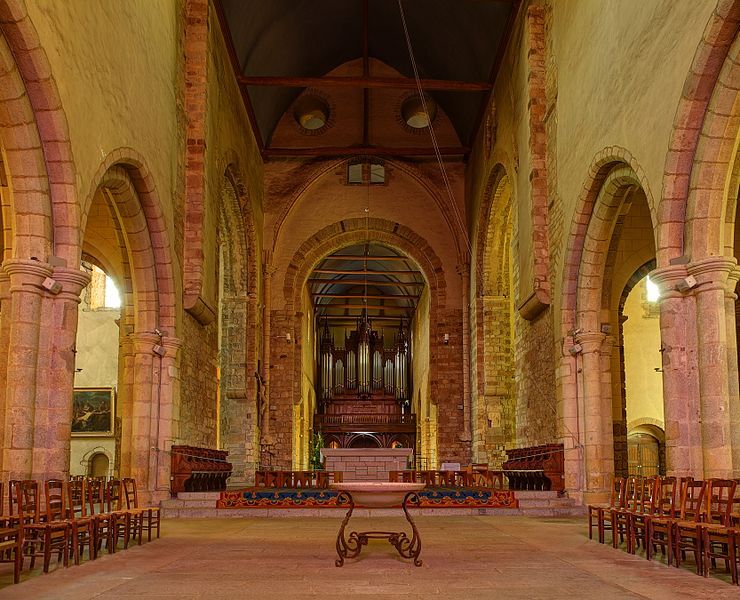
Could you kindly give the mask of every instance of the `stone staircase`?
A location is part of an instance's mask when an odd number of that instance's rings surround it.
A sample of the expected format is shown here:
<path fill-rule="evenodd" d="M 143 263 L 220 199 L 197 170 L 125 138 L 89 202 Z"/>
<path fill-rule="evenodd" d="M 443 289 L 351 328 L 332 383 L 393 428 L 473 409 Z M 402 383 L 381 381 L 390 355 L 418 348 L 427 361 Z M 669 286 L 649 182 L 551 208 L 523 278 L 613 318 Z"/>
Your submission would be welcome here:
<path fill-rule="evenodd" d="M 161 502 L 163 518 L 286 518 L 317 517 L 340 518 L 346 514 L 346 508 L 271 508 L 219 509 L 215 507 L 220 492 L 182 492 L 175 498 Z M 477 516 L 485 515 L 500 516 L 523 516 L 561 518 L 585 515 L 587 510 L 570 497 L 558 497 L 557 492 L 543 491 L 516 491 L 516 497 L 519 502 L 519 508 L 432 508 L 410 509 L 410 513 L 415 516 L 460 516 L 464 515 Z M 399 516 L 399 509 L 356 508 L 353 514 L 358 517 L 377 516 Z"/>

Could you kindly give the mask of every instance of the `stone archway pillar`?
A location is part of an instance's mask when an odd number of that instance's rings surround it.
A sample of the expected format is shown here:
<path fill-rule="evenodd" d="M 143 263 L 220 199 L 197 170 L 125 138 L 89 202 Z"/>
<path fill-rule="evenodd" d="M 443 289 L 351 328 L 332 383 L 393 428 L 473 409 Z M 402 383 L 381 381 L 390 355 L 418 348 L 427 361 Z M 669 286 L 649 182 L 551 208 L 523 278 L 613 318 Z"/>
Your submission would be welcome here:
<path fill-rule="evenodd" d="M 36 443 L 33 472 L 44 478 L 66 479 L 69 474 L 73 392 L 74 386 L 76 342 L 80 294 L 90 281 L 90 275 L 83 270 L 64 267 L 55 267 L 52 278 L 62 286 L 62 290 L 43 305 L 50 313 L 43 314 L 44 326 L 51 328 L 49 360 L 47 368 L 48 378 L 45 385 L 49 400 L 43 408 L 37 407 L 35 434 Z"/>
<path fill-rule="evenodd" d="M 3 459 L 2 450 L 5 446 L 5 436 L 6 394 L 8 367 L 10 326 L 11 324 L 11 313 L 12 309 L 10 289 L 10 276 L 0 268 L 0 391 L 0 434 L 0 472 L 2 469 Z"/>
<path fill-rule="evenodd" d="M 182 343 L 178 338 L 162 336 L 157 344 L 162 348 L 165 354 L 153 356 L 152 418 L 150 419 L 149 452 L 150 461 L 149 480 L 147 487 L 151 495 L 150 502 L 157 502 L 169 497 L 171 464 L 170 450 L 178 434 L 176 428 L 174 399 L 179 396 L 180 380 L 178 370 L 177 354 Z"/>
<path fill-rule="evenodd" d="M 666 459 L 667 474 L 678 477 L 691 476 L 699 479 L 703 478 L 702 437 L 700 417 L 697 351 L 696 300 L 693 296 L 680 293 L 676 287 L 687 275 L 685 266 L 680 265 L 658 268 L 649 274 L 660 290 L 660 321 L 663 382 Z"/>
<path fill-rule="evenodd" d="M 132 347 L 132 361 L 127 361 L 126 368 L 130 364 L 134 372 L 125 372 L 125 381 L 132 381 L 130 403 L 130 437 L 128 441 L 130 461 L 127 471 L 129 476 L 135 479 L 140 490 L 151 492 L 153 487 L 152 482 L 154 478 L 151 467 L 151 454 L 157 451 L 152 449 L 151 426 L 153 404 L 158 402 L 155 388 L 159 374 L 155 372 L 155 359 L 159 368 L 159 358 L 154 352 L 154 347 L 160 344 L 160 338 L 156 333 L 138 332 L 130 335 Z M 126 415 L 122 412 L 122 421 L 126 421 Z"/>
<path fill-rule="evenodd" d="M 39 339 L 43 299 L 46 293 L 41 283 L 52 274 L 52 267 L 39 261 L 20 259 L 9 259 L 4 262 L 3 268 L 10 281 L 10 298 L 7 372 L 5 394 L 5 418 L 4 422 L 5 436 L 3 448 L 2 475 L 3 481 L 11 479 L 27 479 L 32 475 L 37 380 L 40 374 L 38 369 Z"/>
<path fill-rule="evenodd" d="M 740 279 L 740 267 L 736 266 L 728 276 L 725 292 L 725 311 L 727 344 L 728 350 L 727 354 L 728 360 L 727 365 L 731 439 L 733 466 L 733 478 L 740 478 L 740 376 L 738 366 L 738 351 L 736 329 L 737 325 L 736 312 L 736 302 L 738 297 L 735 290 Z"/>
<path fill-rule="evenodd" d="M 597 332 L 579 333 L 575 340 L 581 347 L 584 414 L 584 468 L 585 482 L 583 496 L 584 503 L 601 502 L 609 498 L 614 465 L 613 458 L 613 435 L 611 422 L 612 410 L 610 394 L 604 394 L 604 365 L 609 366 L 609 349 L 604 347 L 608 337 L 604 334 Z"/>
<path fill-rule="evenodd" d="M 696 298 L 699 379 L 704 478 L 716 477 L 723 478 L 732 476 L 733 466 L 730 408 L 730 396 L 728 380 L 728 335 L 725 304 L 726 288 L 730 274 L 737 264 L 734 258 L 717 256 L 704 258 L 688 265 L 687 272 L 698 281 L 692 291 Z"/>

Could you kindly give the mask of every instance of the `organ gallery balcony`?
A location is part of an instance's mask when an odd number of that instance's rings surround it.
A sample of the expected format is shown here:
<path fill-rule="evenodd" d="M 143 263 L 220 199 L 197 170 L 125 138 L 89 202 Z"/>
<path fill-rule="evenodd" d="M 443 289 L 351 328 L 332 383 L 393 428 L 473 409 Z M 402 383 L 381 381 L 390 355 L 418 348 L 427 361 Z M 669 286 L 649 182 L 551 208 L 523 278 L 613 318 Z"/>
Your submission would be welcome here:
<path fill-rule="evenodd" d="M 375 412 L 370 413 L 330 414 L 314 414 L 314 428 L 325 433 L 339 433 L 363 430 L 370 430 L 379 432 L 412 433 L 416 432 L 416 414 L 380 414 Z"/>

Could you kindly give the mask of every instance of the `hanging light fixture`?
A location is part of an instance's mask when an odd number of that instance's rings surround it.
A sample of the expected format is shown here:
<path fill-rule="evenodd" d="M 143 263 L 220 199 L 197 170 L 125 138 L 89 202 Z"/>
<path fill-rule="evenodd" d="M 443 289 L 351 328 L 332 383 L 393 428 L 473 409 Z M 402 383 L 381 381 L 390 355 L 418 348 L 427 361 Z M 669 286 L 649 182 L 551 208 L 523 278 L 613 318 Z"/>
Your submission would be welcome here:
<path fill-rule="evenodd" d="M 362 314 L 358 324 L 358 393 L 362 396 L 366 396 L 370 394 L 371 390 L 371 362 L 370 357 L 371 353 L 372 327 L 368 314 L 368 306 L 367 302 L 368 290 L 368 283 L 367 279 L 368 271 L 368 255 L 370 242 L 369 235 L 370 189 L 369 182 L 367 182 L 367 203 L 365 208 L 366 220 L 366 241 L 363 259 L 363 278 L 364 282 Z"/>
<path fill-rule="evenodd" d="M 407 362 L 408 340 L 406 332 L 404 328 L 403 318 L 400 319 L 399 330 L 396 339 L 395 372 L 395 396 L 397 400 L 405 402 L 408 396 L 407 391 Z"/>

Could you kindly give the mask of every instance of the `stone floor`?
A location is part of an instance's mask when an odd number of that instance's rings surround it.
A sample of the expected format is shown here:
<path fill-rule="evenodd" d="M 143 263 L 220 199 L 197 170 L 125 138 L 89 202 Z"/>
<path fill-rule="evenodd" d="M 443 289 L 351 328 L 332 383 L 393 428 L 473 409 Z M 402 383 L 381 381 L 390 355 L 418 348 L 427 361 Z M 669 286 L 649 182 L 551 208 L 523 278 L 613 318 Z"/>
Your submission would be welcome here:
<path fill-rule="evenodd" d="M 47 576 L 25 573 L 21 585 L 10 585 L 10 564 L 0 564 L 0 598 L 55 599 L 114 598 L 118 600 L 149 598 L 181 600 L 195 598 L 241 599 L 344 598 L 348 597 L 413 599 L 430 597 L 472 599 L 615 599 L 740 598 L 740 588 L 730 584 L 727 576 L 698 577 L 688 567 L 678 569 L 587 540 L 585 519 L 554 519 L 519 517 L 496 517 L 447 516 L 417 518 L 423 541 L 423 567 L 417 568 L 399 557 L 385 541 L 371 541 L 358 559 L 348 561 L 343 568 L 334 567 L 334 543 L 339 520 L 324 518 L 285 519 L 165 520 L 162 539 L 68 569 L 57 568 Z M 398 529 L 405 523 L 398 517 L 352 519 L 355 529 Z"/>

